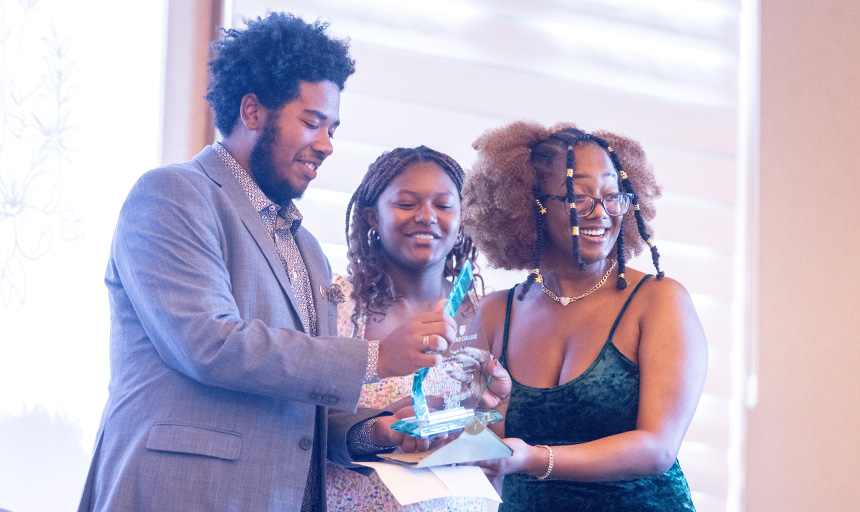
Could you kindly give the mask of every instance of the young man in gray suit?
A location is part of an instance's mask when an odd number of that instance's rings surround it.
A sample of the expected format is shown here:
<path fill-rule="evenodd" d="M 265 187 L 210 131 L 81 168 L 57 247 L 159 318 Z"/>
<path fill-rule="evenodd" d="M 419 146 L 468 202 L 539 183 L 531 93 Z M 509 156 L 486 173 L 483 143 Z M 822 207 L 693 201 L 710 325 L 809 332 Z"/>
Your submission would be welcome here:
<path fill-rule="evenodd" d="M 330 288 L 331 272 L 318 242 L 301 224 L 301 214 L 292 200 L 301 196 L 332 149 L 331 138 L 339 123 L 339 95 L 354 68 L 346 43 L 327 37 L 324 23 L 309 24 L 291 15 L 277 13 L 249 21 L 246 30 L 228 30 L 213 46 L 208 99 L 223 139 L 206 148 L 191 161 L 146 172 L 132 188 L 118 218 L 106 276 L 111 312 L 109 397 L 103 414 L 80 510 L 162 511 L 288 511 L 325 509 L 323 462 L 327 456 L 341 464 L 396 444 L 402 439 L 388 428 L 395 418 L 375 410 L 356 410 L 362 384 L 383 377 L 406 374 L 442 362 L 439 354 L 455 336 L 454 322 L 440 311 L 421 315 L 397 329 L 389 338 L 370 342 L 336 337 L 337 291 Z"/>

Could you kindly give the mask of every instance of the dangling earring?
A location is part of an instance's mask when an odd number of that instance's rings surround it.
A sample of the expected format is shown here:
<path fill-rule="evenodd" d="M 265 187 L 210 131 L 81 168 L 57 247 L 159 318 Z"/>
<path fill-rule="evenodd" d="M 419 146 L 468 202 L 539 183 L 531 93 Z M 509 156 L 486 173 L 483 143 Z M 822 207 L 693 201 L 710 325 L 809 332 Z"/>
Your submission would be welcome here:
<path fill-rule="evenodd" d="M 380 237 L 378 232 L 375 228 L 371 227 L 367 233 L 367 237 L 368 245 L 372 248 L 374 247 L 374 243 L 379 241 Z"/>

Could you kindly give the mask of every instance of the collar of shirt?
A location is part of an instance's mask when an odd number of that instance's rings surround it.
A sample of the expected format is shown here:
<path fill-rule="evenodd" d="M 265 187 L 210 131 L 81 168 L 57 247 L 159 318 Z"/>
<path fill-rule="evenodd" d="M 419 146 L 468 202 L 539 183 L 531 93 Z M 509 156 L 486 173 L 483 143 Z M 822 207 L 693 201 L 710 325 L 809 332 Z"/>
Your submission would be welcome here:
<path fill-rule="evenodd" d="M 279 205 L 273 202 L 265 195 L 251 176 L 229 153 L 220 142 L 216 142 L 212 145 L 216 152 L 245 192 L 255 209 L 267 224 L 274 221 L 275 214 L 281 216 L 290 227 L 290 231 L 295 235 L 301 224 L 303 217 L 295 204 L 292 200 L 285 205 Z"/>

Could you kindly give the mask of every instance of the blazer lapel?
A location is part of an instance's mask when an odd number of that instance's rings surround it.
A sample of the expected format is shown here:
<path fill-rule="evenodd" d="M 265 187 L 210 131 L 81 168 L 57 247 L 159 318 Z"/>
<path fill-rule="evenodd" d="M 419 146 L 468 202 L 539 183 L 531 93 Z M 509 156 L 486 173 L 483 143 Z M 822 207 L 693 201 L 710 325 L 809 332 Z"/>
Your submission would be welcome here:
<path fill-rule="evenodd" d="M 193 158 L 202 166 L 205 173 L 220 186 L 250 234 L 257 246 L 265 257 L 280 286 L 286 294 L 289 300 L 289 306 L 292 310 L 297 329 L 308 332 L 301 319 L 296 308 L 297 302 L 285 269 L 273 240 L 270 236 L 258 212 L 254 210 L 249 198 L 237 181 L 230 170 L 211 146 L 207 146 L 203 151 Z"/>
<path fill-rule="evenodd" d="M 306 228 L 299 228 L 296 237 L 296 241 L 308 272 L 312 295 L 317 318 L 317 335 L 336 335 L 336 328 L 330 326 L 336 326 L 337 304 L 329 299 L 327 291 L 332 284 L 331 274 L 327 258 L 316 240 Z"/>

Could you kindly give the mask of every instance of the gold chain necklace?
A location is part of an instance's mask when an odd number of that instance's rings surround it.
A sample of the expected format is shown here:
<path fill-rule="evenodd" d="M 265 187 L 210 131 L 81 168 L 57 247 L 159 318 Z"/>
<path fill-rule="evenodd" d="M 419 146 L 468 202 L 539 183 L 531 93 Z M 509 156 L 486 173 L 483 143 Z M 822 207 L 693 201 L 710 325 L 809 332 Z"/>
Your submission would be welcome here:
<path fill-rule="evenodd" d="M 608 279 L 616 264 L 616 260 L 612 259 L 610 267 L 598 283 L 586 292 L 576 297 L 564 297 L 566 296 L 559 297 L 547 288 L 542 281 L 541 284 L 542 291 L 550 297 L 550 298 L 564 306 L 581 299 L 591 294 L 600 288 Z"/>

